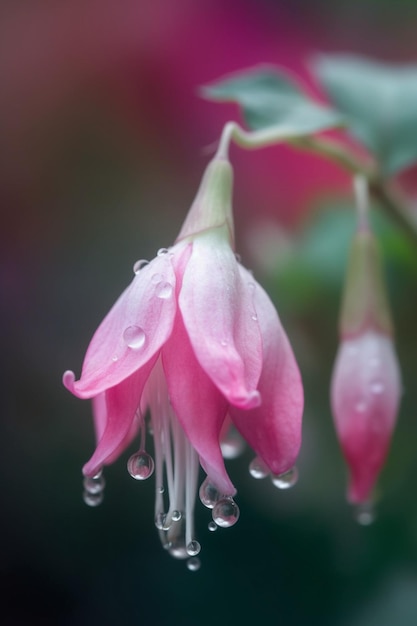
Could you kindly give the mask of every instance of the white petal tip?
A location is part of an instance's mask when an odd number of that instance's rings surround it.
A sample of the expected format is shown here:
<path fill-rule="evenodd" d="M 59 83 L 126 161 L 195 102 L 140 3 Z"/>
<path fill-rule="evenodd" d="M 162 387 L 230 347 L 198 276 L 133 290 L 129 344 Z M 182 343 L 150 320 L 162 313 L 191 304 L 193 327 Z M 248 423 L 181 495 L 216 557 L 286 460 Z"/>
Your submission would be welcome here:
<path fill-rule="evenodd" d="M 68 370 L 64 372 L 62 380 L 64 386 L 72 393 L 74 393 L 74 390 L 75 376 L 74 372 Z"/>

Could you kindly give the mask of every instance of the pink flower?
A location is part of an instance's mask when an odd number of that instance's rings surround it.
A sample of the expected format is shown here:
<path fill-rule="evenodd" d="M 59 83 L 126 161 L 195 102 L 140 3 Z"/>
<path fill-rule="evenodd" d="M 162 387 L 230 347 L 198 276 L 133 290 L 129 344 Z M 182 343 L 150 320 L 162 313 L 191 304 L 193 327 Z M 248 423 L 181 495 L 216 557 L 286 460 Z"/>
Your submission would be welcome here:
<path fill-rule="evenodd" d="M 183 558 L 197 554 L 200 547 L 194 536 L 193 512 L 200 463 L 208 476 L 200 488 L 200 500 L 212 510 L 212 528 L 234 525 L 240 512 L 233 498 L 236 492 L 225 468 L 221 450 L 221 439 L 231 422 L 257 453 L 258 475 L 272 473 L 284 487 L 292 481 L 290 473 L 300 448 L 303 393 L 299 372 L 289 343 L 272 303 L 262 288 L 236 258 L 233 249 L 233 223 L 231 205 L 232 169 L 227 159 L 215 158 L 208 166 L 198 193 L 174 246 L 160 251 L 150 263 L 138 262 L 135 266 L 135 277 L 98 328 L 87 351 L 80 380 L 76 381 L 73 372 L 64 373 L 64 385 L 79 398 L 92 398 L 98 444 L 94 454 L 83 468 L 88 502 L 94 505 L 96 492 L 99 501 L 102 487 L 101 469 L 117 458 L 140 432 L 140 451 L 129 459 L 128 468 L 134 479 L 147 478 L 153 471 L 154 461 L 145 450 L 145 413 L 150 410 L 150 426 L 154 440 L 156 487 L 155 521 L 163 543 L 174 557 Z"/>
<path fill-rule="evenodd" d="M 348 489 L 348 498 L 352 503 L 369 504 L 374 486 L 386 458 L 399 407 L 401 391 L 400 371 L 392 337 L 393 330 L 377 243 L 368 226 L 366 216 L 361 216 L 362 221 L 352 243 L 340 323 L 341 341 L 334 368 L 331 386 L 331 404 L 337 434 L 350 471 L 350 483 Z M 363 519 L 363 524 L 370 521 L 365 510 L 366 515 Z"/>

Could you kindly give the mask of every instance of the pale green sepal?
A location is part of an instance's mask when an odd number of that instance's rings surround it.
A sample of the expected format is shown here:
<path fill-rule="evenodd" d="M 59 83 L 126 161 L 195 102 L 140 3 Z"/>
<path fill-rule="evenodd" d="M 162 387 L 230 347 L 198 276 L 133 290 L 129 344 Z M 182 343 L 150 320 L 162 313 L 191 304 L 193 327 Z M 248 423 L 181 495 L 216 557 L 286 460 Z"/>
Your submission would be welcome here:
<path fill-rule="evenodd" d="M 228 159 L 216 157 L 210 162 L 205 171 L 199 189 L 178 236 L 177 241 L 189 238 L 191 239 L 205 231 L 223 226 L 227 226 L 229 242 L 232 247 L 234 243 L 234 232 L 232 208 L 233 169 Z"/>
<path fill-rule="evenodd" d="M 378 244 L 373 234 L 367 229 L 358 231 L 354 237 L 351 247 L 347 270 L 340 321 L 340 330 L 342 337 L 355 335 L 367 329 L 374 329 L 390 336 L 393 332 L 393 327 Z"/>

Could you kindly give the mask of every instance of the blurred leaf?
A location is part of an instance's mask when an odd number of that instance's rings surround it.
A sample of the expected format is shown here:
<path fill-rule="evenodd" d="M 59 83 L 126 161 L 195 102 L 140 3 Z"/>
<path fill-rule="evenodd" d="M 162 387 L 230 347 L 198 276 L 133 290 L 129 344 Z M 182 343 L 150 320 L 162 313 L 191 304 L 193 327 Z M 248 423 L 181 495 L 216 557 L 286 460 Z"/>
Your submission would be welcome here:
<path fill-rule="evenodd" d="M 340 201 L 321 208 L 314 214 L 303 230 L 288 248 L 284 257 L 278 258 L 274 268 L 269 270 L 270 282 L 269 288 L 276 298 L 281 297 L 281 306 L 291 311 L 302 311 L 311 313 L 317 310 L 322 314 L 324 297 L 328 309 L 339 307 L 351 240 L 355 230 L 356 222 L 355 212 L 350 205 Z M 371 218 L 373 228 L 381 246 L 383 261 L 393 306 L 409 308 L 410 294 L 414 290 L 417 276 L 417 251 L 399 229 L 393 228 L 391 222 L 378 211 L 372 211 Z"/>
<path fill-rule="evenodd" d="M 206 98 L 217 101 L 228 101 L 235 102 L 241 107 L 245 121 L 251 130 L 260 130 L 279 126 L 288 132 L 288 138 L 307 135 L 339 126 L 343 124 L 343 119 L 341 115 L 332 109 L 321 105 L 310 99 L 288 76 L 271 66 L 263 65 L 250 70 L 237 73 L 210 85 L 202 88 L 202 93 Z"/>
<path fill-rule="evenodd" d="M 348 126 L 352 132 L 376 157 L 384 173 L 393 174 L 417 162 L 417 66 L 413 65 L 406 66 L 377 63 L 356 55 L 320 55 L 314 59 L 312 66 L 313 71 L 328 93 L 332 101 L 347 118 Z"/>

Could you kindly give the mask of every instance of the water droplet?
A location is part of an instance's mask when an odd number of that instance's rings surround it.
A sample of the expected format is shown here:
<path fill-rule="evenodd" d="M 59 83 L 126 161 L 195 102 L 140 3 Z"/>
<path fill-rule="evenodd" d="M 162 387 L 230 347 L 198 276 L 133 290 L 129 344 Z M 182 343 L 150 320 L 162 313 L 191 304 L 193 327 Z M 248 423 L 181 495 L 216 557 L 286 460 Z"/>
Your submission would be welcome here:
<path fill-rule="evenodd" d="M 235 258 L 238 263 L 241 263 L 241 255 L 237 253 L 235 253 Z"/>
<path fill-rule="evenodd" d="M 368 502 L 357 505 L 355 510 L 354 516 L 356 520 L 360 525 L 365 526 L 371 525 L 376 519 L 376 514 L 372 503 Z"/>
<path fill-rule="evenodd" d="M 146 337 L 144 330 L 138 326 L 133 325 L 126 328 L 123 334 L 123 338 L 126 344 L 130 348 L 135 349 L 139 349 L 144 345 Z"/>
<path fill-rule="evenodd" d="M 182 515 L 181 511 L 177 510 L 173 510 L 172 513 L 171 517 L 174 522 L 177 522 L 181 520 L 182 516 Z"/>
<path fill-rule="evenodd" d="M 229 345 L 228 344 L 227 340 L 224 339 L 220 341 L 220 344 L 225 347 L 225 346 Z"/>
<path fill-rule="evenodd" d="M 138 274 L 142 268 L 149 264 L 149 261 L 144 259 L 142 259 L 137 261 L 136 261 L 134 265 L 133 266 L 133 272 L 136 274 Z"/>
<path fill-rule="evenodd" d="M 162 256 L 168 253 L 169 251 L 169 250 L 165 248 L 162 248 L 157 251 L 157 256 Z"/>
<path fill-rule="evenodd" d="M 213 520 L 217 525 L 225 528 L 233 526 L 237 522 L 239 518 L 240 513 L 239 508 L 232 498 L 223 498 L 218 501 L 214 507 L 212 512 Z"/>
<path fill-rule="evenodd" d="M 172 295 L 173 291 L 173 287 L 171 283 L 163 281 L 161 281 L 156 287 L 155 292 L 156 296 L 161 299 L 169 299 Z"/>
<path fill-rule="evenodd" d="M 259 457 L 255 457 L 252 461 L 249 466 L 249 472 L 252 477 L 256 479 L 262 479 L 267 477 L 270 473 L 270 471 L 264 462 Z"/>
<path fill-rule="evenodd" d="M 357 401 L 354 408 L 359 413 L 364 413 L 366 409 L 366 403 L 364 400 L 361 400 Z"/>
<path fill-rule="evenodd" d="M 251 282 L 248 283 L 248 288 L 252 290 L 256 289 L 255 288 L 255 283 Z"/>
<path fill-rule="evenodd" d="M 162 531 L 163 530 L 166 518 L 166 514 L 163 512 L 158 512 L 155 517 L 155 525 L 157 529 Z"/>
<path fill-rule="evenodd" d="M 257 321 L 258 320 L 258 316 L 255 314 L 254 313 L 251 317 L 251 318 L 253 321 Z"/>
<path fill-rule="evenodd" d="M 101 473 L 93 477 L 88 477 L 90 476 L 85 477 L 83 481 L 83 485 L 86 491 L 90 494 L 97 494 L 103 491 L 105 484 L 105 480 Z"/>
<path fill-rule="evenodd" d="M 187 545 L 186 549 L 189 556 L 195 556 L 200 553 L 201 549 L 201 546 L 199 542 L 195 540 L 193 540 Z"/>
<path fill-rule="evenodd" d="M 211 509 L 215 506 L 216 502 L 220 499 L 221 495 L 214 485 L 210 483 L 208 478 L 206 478 L 200 487 L 199 492 L 199 496 L 202 503 L 206 507 Z"/>
<path fill-rule="evenodd" d="M 380 381 L 373 381 L 371 384 L 371 392 L 376 395 L 382 394 L 385 388 L 384 389 L 384 384 Z"/>
<path fill-rule="evenodd" d="M 292 487 L 297 483 L 298 477 L 298 471 L 295 465 L 294 467 L 289 470 L 288 471 L 278 475 L 272 475 L 271 479 L 274 486 L 280 489 L 288 489 Z"/>
<path fill-rule="evenodd" d="M 245 448 L 245 442 L 241 435 L 232 427 L 231 427 L 226 435 L 220 443 L 222 454 L 225 459 L 234 459 L 241 455 Z"/>
<path fill-rule="evenodd" d="M 118 360 L 118 358 L 115 354 L 112 358 L 113 363 L 114 362 L 117 362 Z"/>
<path fill-rule="evenodd" d="M 157 284 L 164 280 L 165 276 L 163 274 L 159 273 L 154 273 L 151 278 L 151 282 L 154 284 Z"/>
<path fill-rule="evenodd" d="M 165 491 L 165 489 L 163 485 L 159 487 L 158 488 L 158 493 L 163 494 Z"/>
<path fill-rule="evenodd" d="M 127 463 L 127 468 L 130 475 L 136 480 L 145 480 L 149 478 L 153 473 L 154 469 L 154 462 L 152 457 L 145 451 L 140 451 L 130 457 Z"/>
<path fill-rule="evenodd" d="M 211 533 L 212 532 L 216 531 L 218 527 L 216 523 L 213 521 L 212 521 L 208 523 L 208 529 Z"/>
<path fill-rule="evenodd" d="M 199 558 L 194 557 L 187 560 L 187 568 L 191 571 L 197 571 L 199 570 L 201 566 L 201 562 Z"/>
<path fill-rule="evenodd" d="M 171 544 L 169 550 L 170 555 L 178 559 L 185 559 L 189 556 L 186 549 L 185 536 L 185 522 L 183 517 L 182 520 L 175 524 L 173 524 L 167 533 L 168 540 Z"/>
<path fill-rule="evenodd" d="M 91 507 L 95 507 L 101 504 L 104 496 L 103 491 L 101 491 L 97 493 L 91 493 L 87 491 L 84 491 L 83 495 L 83 499 L 86 505 L 90 506 Z"/>

